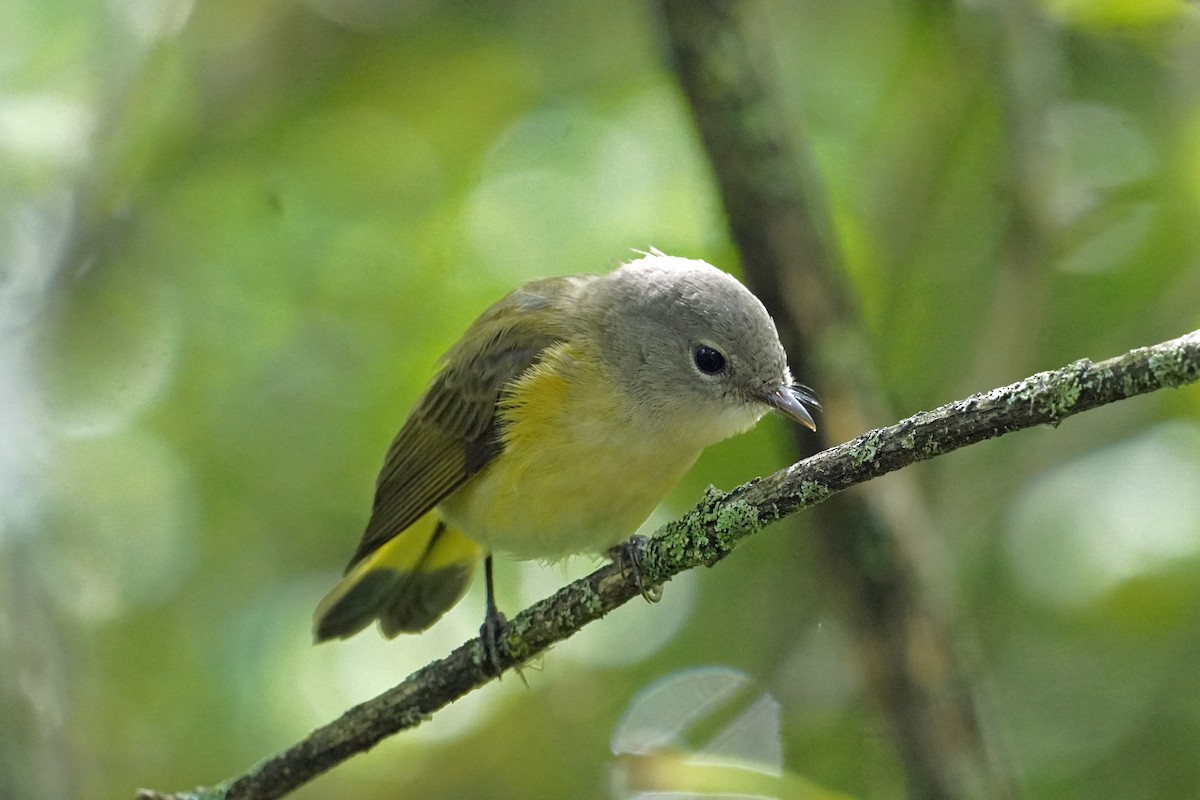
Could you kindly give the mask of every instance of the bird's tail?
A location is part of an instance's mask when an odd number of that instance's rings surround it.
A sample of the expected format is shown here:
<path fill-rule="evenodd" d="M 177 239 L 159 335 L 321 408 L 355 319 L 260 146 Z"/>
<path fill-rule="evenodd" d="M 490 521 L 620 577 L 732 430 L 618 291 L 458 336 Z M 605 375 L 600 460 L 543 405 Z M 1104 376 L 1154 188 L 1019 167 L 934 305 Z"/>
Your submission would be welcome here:
<path fill-rule="evenodd" d="M 419 632 L 431 626 L 448 610 L 459 601 L 468 588 L 476 566 L 484 554 L 481 547 L 465 535 L 447 526 L 436 512 L 431 511 L 407 529 L 384 544 L 354 566 L 331 592 L 322 599 L 315 610 L 313 628 L 315 641 L 350 637 L 377 619 L 382 633 L 389 638 L 403 632 Z"/>

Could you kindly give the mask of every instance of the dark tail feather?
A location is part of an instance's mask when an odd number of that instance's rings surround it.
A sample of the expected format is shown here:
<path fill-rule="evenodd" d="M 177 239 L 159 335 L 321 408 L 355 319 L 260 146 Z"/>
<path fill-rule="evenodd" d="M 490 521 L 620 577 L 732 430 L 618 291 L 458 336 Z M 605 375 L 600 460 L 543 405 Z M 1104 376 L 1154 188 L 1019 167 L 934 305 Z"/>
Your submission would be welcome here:
<path fill-rule="evenodd" d="M 447 526 L 432 513 L 389 541 L 354 567 L 346 576 L 319 604 L 314 615 L 314 637 L 316 642 L 353 636 L 375 620 L 379 620 L 381 632 L 389 638 L 401 633 L 419 632 L 431 626 L 465 594 L 483 550 L 472 540 Z"/>

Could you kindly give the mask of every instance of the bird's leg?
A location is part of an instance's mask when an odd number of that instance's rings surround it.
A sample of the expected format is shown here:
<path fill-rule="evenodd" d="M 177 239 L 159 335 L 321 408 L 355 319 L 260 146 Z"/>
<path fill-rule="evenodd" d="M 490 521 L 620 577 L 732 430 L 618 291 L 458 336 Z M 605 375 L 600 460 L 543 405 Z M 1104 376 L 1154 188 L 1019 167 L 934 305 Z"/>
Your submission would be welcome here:
<path fill-rule="evenodd" d="M 502 671 L 499 655 L 499 645 L 502 632 L 507 623 L 505 618 L 498 609 L 494 598 L 493 559 L 490 553 L 485 559 L 486 605 L 485 620 L 480 629 L 480 635 L 484 650 L 485 659 L 492 665 L 495 674 L 499 676 Z"/>
<path fill-rule="evenodd" d="M 642 548 L 647 541 L 646 537 L 635 535 L 628 540 L 610 549 L 609 555 L 626 578 L 631 577 L 639 591 L 647 602 L 655 603 L 662 599 L 663 589 L 661 585 L 646 586 L 643 579 L 641 557 Z"/>

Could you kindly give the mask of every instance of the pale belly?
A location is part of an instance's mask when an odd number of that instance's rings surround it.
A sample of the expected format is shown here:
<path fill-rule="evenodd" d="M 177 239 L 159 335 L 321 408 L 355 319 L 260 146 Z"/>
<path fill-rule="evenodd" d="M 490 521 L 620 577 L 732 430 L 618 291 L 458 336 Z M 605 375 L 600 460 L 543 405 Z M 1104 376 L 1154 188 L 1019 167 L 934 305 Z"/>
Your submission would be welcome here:
<path fill-rule="evenodd" d="M 648 440 L 620 430 L 600 441 L 577 429 L 570 440 L 547 443 L 544 439 L 534 451 L 517 442 L 440 506 L 447 522 L 492 551 L 524 559 L 555 560 L 574 553 L 600 553 L 632 535 L 700 454 L 700 446 Z"/>

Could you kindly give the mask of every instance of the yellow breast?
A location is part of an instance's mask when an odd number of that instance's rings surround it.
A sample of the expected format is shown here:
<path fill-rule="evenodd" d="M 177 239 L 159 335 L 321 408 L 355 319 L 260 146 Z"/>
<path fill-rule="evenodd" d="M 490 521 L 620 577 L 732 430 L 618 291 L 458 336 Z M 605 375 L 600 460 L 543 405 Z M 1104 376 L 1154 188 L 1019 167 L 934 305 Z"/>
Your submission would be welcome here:
<path fill-rule="evenodd" d="M 632 423 L 636 400 L 629 397 L 576 346 L 561 344 L 549 349 L 539 363 L 517 381 L 502 403 L 504 450 L 491 464 L 441 504 L 441 510 L 448 522 L 489 549 L 522 558 L 551 560 L 575 553 L 603 551 L 630 536 L 698 457 L 703 445 L 687 437 L 676 437 L 651 425 Z"/>

